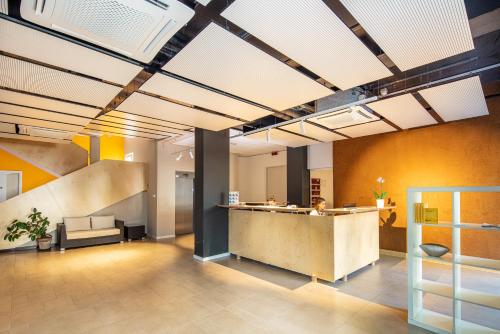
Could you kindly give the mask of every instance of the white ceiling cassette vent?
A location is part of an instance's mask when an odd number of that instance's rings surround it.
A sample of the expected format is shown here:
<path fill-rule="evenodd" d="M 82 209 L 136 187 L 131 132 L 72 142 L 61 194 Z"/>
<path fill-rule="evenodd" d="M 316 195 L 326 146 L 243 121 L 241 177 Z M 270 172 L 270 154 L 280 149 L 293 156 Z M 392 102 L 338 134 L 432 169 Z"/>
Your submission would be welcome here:
<path fill-rule="evenodd" d="M 71 141 L 73 137 L 76 133 L 74 132 L 64 131 L 45 128 L 21 125 L 18 125 L 18 134 L 30 136 L 35 137 L 39 137 L 52 139 L 65 140 Z"/>
<path fill-rule="evenodd" d="M 322 125 L 331 129 L 337 129 L 358 124 L 379 120 L 379 117 L 371 113 L 361 106 L 356 106 L 350 108 L 337 111 L 309 119 L 311 121 L 318 124 Z"/>
<path fill-rule="evenodd" d="M 145 63 L 149 63 L 168 40 L 193 17 L 194 11 L 176 0 L 23 0 L 21 4 L 21 15 L 24 19 L 48 28 L 95 44 Z"/>

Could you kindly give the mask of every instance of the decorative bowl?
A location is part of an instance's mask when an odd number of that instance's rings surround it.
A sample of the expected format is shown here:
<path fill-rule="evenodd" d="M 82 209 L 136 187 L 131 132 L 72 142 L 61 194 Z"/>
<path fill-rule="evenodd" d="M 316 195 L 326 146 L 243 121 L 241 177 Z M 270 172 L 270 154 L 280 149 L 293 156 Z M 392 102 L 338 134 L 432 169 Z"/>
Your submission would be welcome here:
<path fill-rule="evenodd" d="M 445 254 L 449 251 L 449 248 L 443 245 L 431 243 L 424 243 L 426 244 L 421 244 L 419 247 L 427 254 L 430 256 L 435 257 L 440 257 Z"/>

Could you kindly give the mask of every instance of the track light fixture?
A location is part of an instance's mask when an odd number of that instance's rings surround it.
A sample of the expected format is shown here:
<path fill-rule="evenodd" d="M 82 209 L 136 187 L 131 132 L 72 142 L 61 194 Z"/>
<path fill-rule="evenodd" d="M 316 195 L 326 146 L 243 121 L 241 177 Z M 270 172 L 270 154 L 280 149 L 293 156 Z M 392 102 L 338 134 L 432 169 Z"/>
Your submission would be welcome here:
<path fill-rule="evenodd" d="M 189 155 L 191 159 L 194 159 L 194 155 L 193 154 L 192 149 L 189 150 Z"/>
<path fill-rule="evenodd" d="M 300 132 L 303 136 L 305 133 L 305 131 L 304 120 L 301 120 L 300 123 Z"/>
<path fill-rule="evenodd" d="M 179 152 L 179 154 L 176 158 L 176 162 L 177 161 L 181 160 L 183 156 L 182 152 Z"/>
<path fill-rule="evenodd" d="M 266 132 L 266 141 L 269 143 L 271 141 L 271 137 L 270 130 L 269 128 Z"/>

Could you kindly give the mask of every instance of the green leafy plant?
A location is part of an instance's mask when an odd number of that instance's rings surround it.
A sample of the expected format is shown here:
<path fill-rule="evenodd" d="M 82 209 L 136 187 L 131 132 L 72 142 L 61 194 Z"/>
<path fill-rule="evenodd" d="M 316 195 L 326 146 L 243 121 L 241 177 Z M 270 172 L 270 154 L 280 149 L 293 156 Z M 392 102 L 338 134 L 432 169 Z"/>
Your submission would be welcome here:
<path fill-rule="evenodd" d="M 380 176 L 377 180 L 377 183 L 379 183 L 379 192 L 378 192 L 374 190 L 373 193 L 376 199 L 385 199 L 387 196 L 387 192 L 383 191 L 383 183 L 386 181 L 381 177 Z"/>
<path fill-rule="evenodd" d="M 20 238 L 21 236 L 26 235 L 33 241 L 37 239 L 47 237 L 51 237 L 51 235 L 47 234 L 47 229 L 50 223 L 47 217 L 42 217 L 42 213 L 35 208 L 33 208 L 31 213 L 28 216 L 29 221 L 20 221 L 16 219 L 10 224 L 7 228 L 8 233 L 4 236 L 4 240 L 12 242 Z"/>

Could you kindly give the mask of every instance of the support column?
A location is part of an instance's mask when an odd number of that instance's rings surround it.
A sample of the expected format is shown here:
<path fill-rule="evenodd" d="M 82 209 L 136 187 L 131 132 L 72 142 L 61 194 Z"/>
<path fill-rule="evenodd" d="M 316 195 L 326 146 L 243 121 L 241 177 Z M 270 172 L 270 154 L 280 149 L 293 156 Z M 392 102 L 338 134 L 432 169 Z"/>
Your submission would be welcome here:
<path fill-rule="evenodd" d="M 90 136 L 90 153 L 89 151 L 90 157 L 90 164 L 96 163 L 96 162 L 100 161 L 100 137 L 96 136 Z"/>
<path fill-rule="evenodd" d="M 193 213 L 195 240 L 195 248 L 194 255 L 196 259 L 206 260 L 222 256 L 228 255 L 228 210 L 216 206 L 223 203 L 227 204 L 229 188 L 229 130 L 217 132 L 195 128 L 195 153 L 194 208 Z"/>
<path fill-rule="evenodd" d="M 310 173 L 307 167 L 307 146 L 295 148 L 287 147 L 287 201 L 291 204 L 295 204 L 300 207 L 310 207 Z"/>

